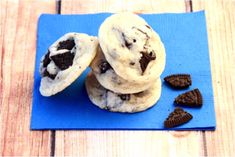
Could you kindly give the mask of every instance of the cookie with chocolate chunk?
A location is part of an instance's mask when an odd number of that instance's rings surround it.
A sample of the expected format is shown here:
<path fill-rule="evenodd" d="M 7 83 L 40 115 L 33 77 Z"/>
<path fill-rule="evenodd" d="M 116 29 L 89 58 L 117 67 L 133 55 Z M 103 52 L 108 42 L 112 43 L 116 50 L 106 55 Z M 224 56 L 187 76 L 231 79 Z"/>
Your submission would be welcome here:
<path fill-rule="evenodd" d="M 165 51 L 164 46 L 158 34 L 149 26 L 145 20 L 137 15 L 130 13 L 118 13 L 120 14 L 115 14 L 107 18 L 101 25 L 99 29 L 98 37 L 100 45 L 102 49 L 106 59 L 111 66 L 119 76 L 126 80 L 132 81 L 138 83 L 146 83 L 151 82 L 160 76 L 164 69 L 165 65 Z"/>
<path fill-rule="evenodd" d="M 94 74 L 101 85 L 108 89 L 117 93 L 128 94 L 133 93 L 137 93 L 145 90 L 149 88 L 153 83 L 154 85 L 154 81 L 145 83 L 140 83 L 123 79 L 123 78 L 117 75 L 115 71 L 107 61 L 104 56 L 102 51 L 100 47 L 99 46 L 96 56 L 90 65 L 92 69 Z"/>
<path fill-rule="evenodd" d="M 87 68 L 95 56 L 97 51 L 98 45 L 98 41 L 96 37 L 90 36 L 80 33 L 67 33 L 51 45 L 45 55 L 42 57 L 40 65 L 41 82 L 40 87 L 40 93 L 44 96 L 50 96 L 55 94 L 63 90 L 78 78 L 81 73 Z"/>
<path fill-rule="evenodd" d="M 97 80 L 94 74 L 92 72 L 88 74 L 88 75 L 85 82 L 87 92 L 90 99 L 92 103 L 102 109 L 105 109 L 114 112 L 127 112 L 131 113 L 138 112 L 145 110 L 151 107 L 156 104 L 156 103 L 159 99 L 161 94 L 161 83 L 160 79 L 156 80 L 149 89 L 146 90 L 142 92 L 133 94 L 121 94 L 115 93 L 109 90 L 104 88 Z"/>

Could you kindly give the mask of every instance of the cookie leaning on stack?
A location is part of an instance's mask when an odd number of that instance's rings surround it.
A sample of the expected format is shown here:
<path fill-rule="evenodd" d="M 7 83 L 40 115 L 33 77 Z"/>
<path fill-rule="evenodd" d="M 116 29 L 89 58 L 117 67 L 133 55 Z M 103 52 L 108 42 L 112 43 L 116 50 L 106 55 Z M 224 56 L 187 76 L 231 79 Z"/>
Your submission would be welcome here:
<path fill-rule="evenodd" d="M 91 101 L 100 108 L 115 112 L 137 112 L 145 110 L 154 105 L 159 99 L 161 92 L 161 85 L 160 76 L 164 69 L 165 65 L 165 49 L 158 35 L 147 23 L 143 18 L 131 13 L 122 13 L 118 14 L 115 14 L 107 18 L 100 27 L 98 38 L 100 46 L 95 58 L 91 64 L 92 72 L 87 76 L 86 83 L 86 87 L 88 95 Z"/>

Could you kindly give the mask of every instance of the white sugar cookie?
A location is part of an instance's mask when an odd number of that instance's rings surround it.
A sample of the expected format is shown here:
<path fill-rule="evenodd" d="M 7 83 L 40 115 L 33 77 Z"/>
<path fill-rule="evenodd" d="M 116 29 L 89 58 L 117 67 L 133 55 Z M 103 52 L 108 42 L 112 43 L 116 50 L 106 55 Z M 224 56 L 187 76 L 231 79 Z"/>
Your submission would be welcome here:
<path fill-rule="evenodd" d="M 89 73 L 86 79 L 85 83 L 87 92 L 90 99 L 95 105 L 102 109 L 105 109 L 114 112 L 128 112 L 130 113 L 143 111 L 151 107 L 156 104 L 156 103 L 159 99 L 161 94 L 161 83 L 160 79 L 157 79 L 150 88 L 145 91 L 135 94 L 118 94 L 104 88 L 97 80 L 94 74 L 93 73 Z"/>

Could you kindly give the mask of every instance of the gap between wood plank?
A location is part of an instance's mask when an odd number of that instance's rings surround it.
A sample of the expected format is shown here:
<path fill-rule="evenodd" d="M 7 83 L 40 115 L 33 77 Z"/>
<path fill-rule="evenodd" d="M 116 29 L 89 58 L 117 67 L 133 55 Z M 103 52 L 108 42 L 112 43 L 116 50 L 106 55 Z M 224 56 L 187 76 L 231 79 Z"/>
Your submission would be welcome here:
<path fill-rule="evenodd" d="M 57 131 L 53 130 L 51 131 L 50 140 L 50 156 L 53 157 L 54 157 L 55 153 L 55 141 L 56 143 L 55 136 L 55 132 Z"/>
<path fill-rule="evenodd" d="M 192 0 L 185 0 L 186 13 L 187 12 L 193 12 L 193 9 Z"/>
<path fill-rule="evenodd" d="M 56 135 L 56 131 L 54 130 L 51 131 L 50 140 L 50 156 L 53 157 L 55 156 L 55 149 Z M 57 14 L 61 14 L 61 0 L 57 0 L 55 1 L 56 5 L 56 12 Z"/>
<path fill-rule="evenodd" d="M 203 144 L 204 150 L 203 148 L 204 152 L 203 155 L 206 156 L 208 156 L 207 148 L 207 144 L 205 131 L 202 131 L 203 140 Z"/>
<path fill-rule="evenodd" d="M 56 12 L 57 14 L 61 14 L 61 0 L 56 0 Z"/>

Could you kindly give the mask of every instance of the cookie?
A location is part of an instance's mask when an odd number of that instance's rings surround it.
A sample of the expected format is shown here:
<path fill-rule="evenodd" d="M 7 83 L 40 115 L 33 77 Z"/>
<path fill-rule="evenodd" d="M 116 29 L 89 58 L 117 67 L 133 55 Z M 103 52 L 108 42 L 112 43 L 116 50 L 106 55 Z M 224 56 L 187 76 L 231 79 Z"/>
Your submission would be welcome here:
<path fill-rule="evenodd" d="M 196 89 L 189 91 L 180 95 L 176 97 L 174 102 L 179 106 L 194 107 L 201 107 L 203 103 L 203 100 L 201 92 L 200 93 L 199 89 L 196 88 Z"/>
<path fill-rule="evenodd" d="M 102 51 L 100 47 L 99 46 L 96 56 L 92 62 L 91 65 L 92 70 L 100 84 L 105 87 L 105 88 L 115 92 L 116 93 L 129 94 L 133 93 L 137 93 L 145 90 L 149 88 L 154 82 L 140 83 L 135 82 L 126 80 L 116 74 L 115 71 L 107 61 L 104 56 Z"/>
<path fill-rule="evenodd" d="M 151 107 L 156 104 L 156 103 L 160 97 L 161 93 L 161 83 L 160 79 L 159 79 L 152 84 L 151 88 L 145 91 L 139 93 L 133 94 L 121 94 L 115 93 L 109 90 L 104 88 L 97 80 L 94 74 L 93 73 L 89 73 L 86 79 L 85 83 L 87 92 L 90 99 L 92 103 L 99 107 L 99 108 L 107 110 L 114 112 L 127 112 L 131 113 L 138 112 L 145 110 Z"/>
<path fill-rule="evenodd" d="M 44 96 L 50 96 L 56 94 L 64 89 L 77 79 L 77 78 L 89 65 L 95 56 L 97 51 L 98 45 L 98 41 L 96 37 L 85 35 L 87 34 L 75 33 L 68 33 L 60 38 L 50 46 L 46 54 L 42 58 L 40 64 L 40 73 L 42 77 L 40 85 L 40 93 Z"/>
<path fill-rule="evenodd" d="M 148 25 L 146 21 L 137 15 L 130 13 L 118 13 L 120 14 L 115 14 L 107 18 L 101 25 L 99 29 L 98 37 L 100 45 L 102 49 L 106 59 L 113 68 L 118 75 L 123 78 L 123 79 L 140 83 L 144 83 L 151 82 L 160 76 L 164 69 L 165 65 L 165 51 L 164 46 L 158 34 Z"/>
<path fill-rule="evenodd" d="M 180 89 L 188 88 L 191 84 L 192 86 L 192 82 L 191 77 L 189 74 L 175 74 L 167 76 L 164 79 L 165 82 L 173 88 Z"/>
<path fill-rule="evenodd" d="M 166 120 L 164 122 L 164 127 L 167 128 L 172 128 L 186 123 L 192 119 L 194 117 L 191 114 L 185 111 L 181 108 L 176 107 L 174 111 L 170 113 Z"/>

